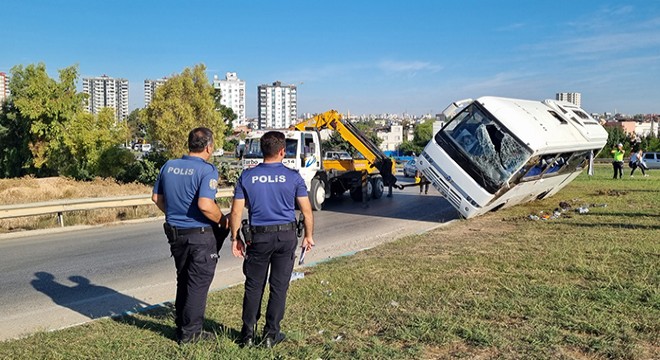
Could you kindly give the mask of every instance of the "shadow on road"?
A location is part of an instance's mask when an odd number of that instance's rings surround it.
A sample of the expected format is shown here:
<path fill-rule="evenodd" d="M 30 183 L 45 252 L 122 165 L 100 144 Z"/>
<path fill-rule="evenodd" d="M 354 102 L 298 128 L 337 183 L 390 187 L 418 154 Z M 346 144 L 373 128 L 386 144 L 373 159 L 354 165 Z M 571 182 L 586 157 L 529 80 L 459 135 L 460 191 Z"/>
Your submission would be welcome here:
<path fill-rule="evenodd" d="M 447 201 L 434 190 L 427 195 L 420 195 L 416 192 L 403 192 L 394 190 L 392 198 L 385 195 L 381 198 L 376 200 L 372 199 L 366 203 L 367 207 L 362 203 L 353 201 L 350 196 L 346 195 L 336 198 L 327 199 L 323 206 L 323 212 L 332 212 L 363 215 L 408 220 L 432 221 L 442 223 L 460 218 L 459 214 Z"/>
<path fill-rule="evenodd" d="M 50 297 L 54 303 L 66 307 L 92 319 L 108 316 L 115 316 L 130 310 L 136 310 L 149 306 L 149 304 L 130 296 L 125 295 L 107 287 L 93 284 L 86 277 L 80 276 L 70 276 L 68 279 L 76 285 L 70 286 L 57 282 L 52 274 L 45 272 L 35 272 L 35 278 L 29 283 L 37 290 Z"/>
<path fill-rule="evenodd" d="M 341 196 L 328 199 L 324 202 L 322 211 L 380 217 L 407 220 L 416 220 L 443 223 L 460 218 L 459 213 L 431 186 L 428 194 L 420 194 L 418 186 L 412 186 L 403 190 L 393 189 L 392 197 L 387 197 L 387 187 L 381 199 L 370 199 L 366 204 L 353 201 L 347 192 Z M 414 180 L 397 175 L 398 185 L 410 185 Z"/>

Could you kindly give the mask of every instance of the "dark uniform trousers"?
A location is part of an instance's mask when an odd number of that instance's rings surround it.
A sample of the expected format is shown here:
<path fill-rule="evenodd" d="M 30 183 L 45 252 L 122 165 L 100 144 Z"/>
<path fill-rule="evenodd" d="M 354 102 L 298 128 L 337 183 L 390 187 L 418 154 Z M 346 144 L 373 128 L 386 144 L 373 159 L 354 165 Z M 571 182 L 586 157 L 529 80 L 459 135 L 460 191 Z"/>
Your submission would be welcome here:
<path fill-rule="evenodd" d="M 177 339 L 186 339 L 201 331 L 209 288 L 214 276 L 217 262 L 217 254 L 216 243 L 213 232 L 209 230 L 204 233 L 196 233 L 178 236 L 174 242 L 170 244 L 171 253 L 174 259 L 177 272 L 177 287 L 175 304 L 177 335 Z"/>
<path fill-rule="evenodd" d="M 270 274 L 268 278 L 270 293 L 266 313 L 266 323 L 263 330 L 263 335 L 274 337 L 280 332 L 280 323 L 284 316 L 287 293 L 294 264 L 297 241 L 295 230 L 266 233 L 254 233 L 251 244 L 247 246 L 246 258 L 243 264 L 243 272 L 246 277 L 242 316 L 243 324 L 241 332 L 242 337 L 253 336 L 254 327 L 258 320 L 269 268 L 270 265 Z"/>

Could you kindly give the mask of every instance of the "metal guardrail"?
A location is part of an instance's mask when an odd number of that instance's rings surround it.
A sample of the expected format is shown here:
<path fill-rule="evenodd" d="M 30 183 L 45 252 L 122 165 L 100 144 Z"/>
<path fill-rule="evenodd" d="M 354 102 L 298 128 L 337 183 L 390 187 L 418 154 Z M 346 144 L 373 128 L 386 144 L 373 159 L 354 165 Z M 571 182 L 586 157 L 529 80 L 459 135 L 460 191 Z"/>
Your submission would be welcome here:
<path fill-rule="evenodd" d="M 137 195 L 98 198 L 66 199 L 53 201 L 0 206 L 0 220 L 12 218 L 53 214 L 57 214 L 59 223 L 63 228 L 63 213 L 71 211 L 80 211 L 122 207 L 134 207 L 148 205 L 153 205 L 151 198 L 151 194 Z M 224 188 L 218 190 L 216 198 L 224 198 L 233 196 L 233 188 Z"/>

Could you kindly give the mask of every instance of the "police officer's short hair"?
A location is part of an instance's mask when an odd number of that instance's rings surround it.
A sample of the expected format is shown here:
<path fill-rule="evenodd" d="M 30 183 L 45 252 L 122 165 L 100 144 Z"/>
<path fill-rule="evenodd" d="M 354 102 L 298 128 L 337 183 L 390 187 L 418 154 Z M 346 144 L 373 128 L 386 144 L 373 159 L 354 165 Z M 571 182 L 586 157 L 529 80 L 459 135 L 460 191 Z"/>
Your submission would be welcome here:
<path fill-rule="evenodd" d="M 260 144 L 262 152 L 264 157 L 272 157 L 276 156 L 279 151 L 285 147 L 285 136 L 282 132 L 276 131 L 269 131 L 262 136 L 260 140 Z"/>
<path fill-rule="evenodd" d="M 209 129 L 205 127 L 199 127 L 190 131 L 188 138 L 188 148 L 190 152 L 197 153 L 203 151 L 209 144 L 213 144 L 213 132 Z"/>

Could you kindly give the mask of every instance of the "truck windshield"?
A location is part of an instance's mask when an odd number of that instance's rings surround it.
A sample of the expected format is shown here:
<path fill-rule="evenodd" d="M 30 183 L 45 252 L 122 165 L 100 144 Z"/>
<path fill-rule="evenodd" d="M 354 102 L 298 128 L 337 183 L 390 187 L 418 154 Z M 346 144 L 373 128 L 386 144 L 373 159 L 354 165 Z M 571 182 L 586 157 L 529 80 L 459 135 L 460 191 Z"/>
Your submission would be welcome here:
<path fill-rule="evenodd" d="M 260 146 L 260 138 L 255 138 L 253 139 L 246 139 L 244 158 L 264 158 Z M 286 149 L 285 158 L 295 158 L 297 151 L 297 139 L 286 139 L 286 143 L 285 148 Z"/>
<path fill-rule="evenodd" d="M 490 193 L 496 193 L 511 177 L 515 173 L 527 162 L 531 155 L 531 151 L 510 132 L 475 102 L 463 110 L 436 134 L 435 140 L 469 175 Z"/>

